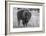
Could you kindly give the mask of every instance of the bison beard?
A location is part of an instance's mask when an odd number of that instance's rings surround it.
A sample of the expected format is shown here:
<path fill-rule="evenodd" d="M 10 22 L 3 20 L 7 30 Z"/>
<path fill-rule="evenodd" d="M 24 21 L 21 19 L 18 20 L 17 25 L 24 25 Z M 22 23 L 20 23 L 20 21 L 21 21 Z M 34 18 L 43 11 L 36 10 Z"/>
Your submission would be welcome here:
<path fill-rule="evenodd" d="M 30 17 L 31 19 L 31 13 L 27 10 L 20 10 L 20 12 L 19 10 L 17 14 L 18 22 L 18 26 L 20 25 L 20 21 L 21 19 L 24 27 L 27 26 L 27 22 L 28 24 Z"/>

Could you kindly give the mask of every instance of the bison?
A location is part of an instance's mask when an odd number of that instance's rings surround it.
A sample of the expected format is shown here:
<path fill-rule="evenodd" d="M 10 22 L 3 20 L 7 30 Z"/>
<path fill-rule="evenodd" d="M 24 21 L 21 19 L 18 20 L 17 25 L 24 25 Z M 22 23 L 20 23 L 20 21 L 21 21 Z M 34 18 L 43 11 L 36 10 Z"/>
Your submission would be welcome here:
<path fill-rule="evenodd" d="M 31 17 L 31 14 L 28 9 L 23 9 L 17 12 L 17 13 L 18 25 L 19 27 L 20 23 L 20 20 L 22 20 L 22 23 L 24 27 L 26 26 L 27 28 L 27 23 L 28 23 Z"/>

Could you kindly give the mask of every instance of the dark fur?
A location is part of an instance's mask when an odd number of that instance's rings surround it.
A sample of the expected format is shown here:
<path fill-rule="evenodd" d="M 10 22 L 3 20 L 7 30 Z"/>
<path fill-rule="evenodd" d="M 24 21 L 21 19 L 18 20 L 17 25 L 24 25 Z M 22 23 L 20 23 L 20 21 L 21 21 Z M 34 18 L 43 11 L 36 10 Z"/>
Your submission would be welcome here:
<path fill-rule="evenodd" d="M 29 21 L 31 17 L 31 13 L 27 10 L 20 10 L 20 12 L 19 10 L 17 14 L 18 22 L 18 27 L 20 24 L 20 20 L 22 20 L 23 26 L 27 26 L 27 24 Z"/>

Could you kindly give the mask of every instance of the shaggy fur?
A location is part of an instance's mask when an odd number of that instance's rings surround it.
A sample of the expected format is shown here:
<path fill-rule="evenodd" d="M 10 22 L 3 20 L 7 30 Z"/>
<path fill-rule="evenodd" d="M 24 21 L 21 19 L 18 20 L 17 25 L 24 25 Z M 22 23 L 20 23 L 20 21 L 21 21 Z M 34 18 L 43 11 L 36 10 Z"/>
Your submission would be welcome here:
<path fill-rule="evenodd" d="M 31 12 L 30 14 L 29 10 L 25 9 L 26 10 L 21 10 L 17 12 L 18 23 L 18 27 L 20 25 L 20 21 L 21 19 L 24 27 L 28 25 L 27 24 L 29 21 L 31 17 Z"/>

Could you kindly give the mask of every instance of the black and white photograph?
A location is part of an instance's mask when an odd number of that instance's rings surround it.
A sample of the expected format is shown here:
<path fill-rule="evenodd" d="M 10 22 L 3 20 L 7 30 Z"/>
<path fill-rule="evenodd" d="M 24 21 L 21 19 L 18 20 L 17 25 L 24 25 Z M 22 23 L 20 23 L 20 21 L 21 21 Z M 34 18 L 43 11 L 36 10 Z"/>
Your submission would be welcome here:
<path fill-rule="evenodd" d="M 38 8 L 25 8 L 13 7 L 13 28 L 23 28 L 27 27 L 25 28 L 30 27 L 39 27 L 40 21 L 40 9 Z"/>
<path fill-rule="evenodd" d="M 10 11 L 9 9 L 10 13 L 10 32 L 22 32 L 35 31 L 41 31 L 42 29 L 42 11 L 43 13 L 42 9 L 43 7 L 42 6 L 38 6 L 26 5 L 10 5 Z"/>

